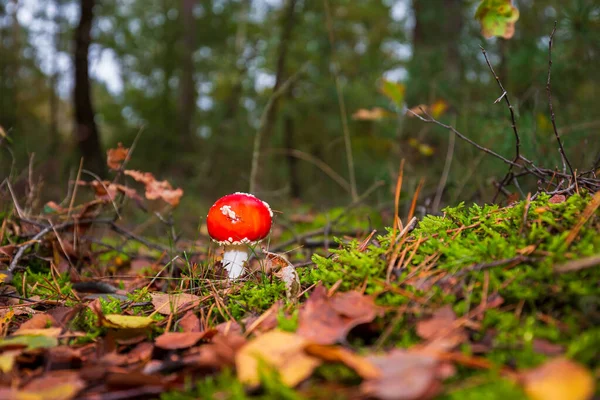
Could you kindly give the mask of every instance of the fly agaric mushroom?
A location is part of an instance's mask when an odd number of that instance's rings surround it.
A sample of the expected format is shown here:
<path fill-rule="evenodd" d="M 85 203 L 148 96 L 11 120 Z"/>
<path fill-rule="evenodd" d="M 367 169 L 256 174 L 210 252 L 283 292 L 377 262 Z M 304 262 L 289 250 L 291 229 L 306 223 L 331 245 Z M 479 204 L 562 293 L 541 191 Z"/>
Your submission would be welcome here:
<path fill-rule="evenodd" d="M 238 192 L 223 197 L 216 201 L 208 212 L 207 221 L 208 232 L 212 239 L 224 247 L 223 265 L 228 272 L 230 280 L 237 278 L 244 273 L 244 264 L 248 259 L 249 247 L 258 243 L 269 234 L 272 223 L 272 211 L 267 203 L 250 194 Z"/>

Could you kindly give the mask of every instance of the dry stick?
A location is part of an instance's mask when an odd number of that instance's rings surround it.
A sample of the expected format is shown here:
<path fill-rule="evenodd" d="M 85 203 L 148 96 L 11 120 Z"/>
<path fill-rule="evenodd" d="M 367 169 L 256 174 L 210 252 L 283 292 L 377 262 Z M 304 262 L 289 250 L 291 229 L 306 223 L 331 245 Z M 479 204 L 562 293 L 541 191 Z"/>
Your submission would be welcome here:
<path fill-rule="evenodd" d="M 51 227 L 46 227 L 37 234 L 28 242 L 25 245 L 21 246 L 15 255 L 8 268 L 8 272 L 13 272 L 17 266 L 19 261 L 27 249 L 37 242 L 41 238 L 48 233 L 54 229 Z"/>
<path fill-rule="evenodd" d="M 558 133 L 555 120 L 555 116 L 553 108 L 551 90 L 551 78 L 552 56 L 552 48 L 553 38 L 556 31 L 557 21 L 555 20 L 554 25 L 549 41 L 549 52 L 548 71 L 546 89 L 548 97 L 549 108 L 551 116 L 551 120 L 553 128 L 554 133 L 559 146 L 559 151 L 564 164 L 565 162 L 568 166 L 574 182 L 576 182 L 576 177 L 574 171 L 570 162 L 566 156 L 562 142 Z M 565 171 L 563 167 L 563 174 Z"/>
<path fill-rule="evenodd" d="M 523 166 L 502 156 L 499 154 L 487 148 L 482 146 L 465 136 L 453 127 L 453 126 L 445 124 L 437 120 L 421 108 L 421 112 L 429 118 L 424 118 L 420 115 L 415 113 L 411 110 L 406 110 L 410 113 L 418 118 L 422 121 L 428 123 L 433 123 L 451 131 L 462 140 L 465 141 L 480 150 L 497 158 L 501 160 L 508 165 L 520 168 L 523 168 Z"/>
<path fill-rule="evenodd" d="M 291 85 L 298 79 L 301 74 L 305 70 L 309 63 L 307 61 L 299 70 L 285 81 L 280 87 L 280 88 L 273 92 L 268 101 L 261 115 L 259 127 L 254 138 L 252 159 L 250 175 L 249 192 L 254 193 L 256 189 L 261 143 L 267 124 L 267 116 L 278 98 L 287 92 Z"/>
<path fill-rule="evenodd" d="M 81 175 L 81 172 L 83 168 L 83 162 L 84 160 L 82 156 L 80 159 L 80 163 L 75 181 L 75 185 L 72 194 L 67 214 L 67 218 L 69 218 L 71 214 L 74 204 L 75 199 L 77 192 L 78 183 L 80 179 Z"/>
<path fill-rule="evenodd" d="M 350 184 L 340 175 L 332 168 L 322 160 L 310 154 L 297 149 L 285 148 L 275 148 L 267 150 L 270 153 L 279 153 L 288 155 L 305 161 L 312 164 L 318 168 L 327 175 L 345 190 L 349 192 L 351 191 Z"/>
<path fill-rule="evenodd" d="M 510 112 L 512 128 L 515 136 L 515 157 L 514 162 L 518 162 L 521 157 L 520 150 L 520 138 L 518 132 L 513 108 L 508 96 L 508 94 L 494 70 L 487 56 L 486 50 L 480 46 L 486 62 L 490 70 L 502 92 L 502 95 L 493 103 L 495 104 L 504 99 Z M 510 165 L 507 173 L 500 183 L 497 191 L 493 199 L 494 203 L 501 190 L 510 180 L 514 180 L 515 185 L 517 181 L 512 172 L 513 165 Z"/>
<path fill-rule="evenodd" d="M 349 177 L 351 188 L 352 201 L 356 201 L 358 197 L 357 190 L 352 149 L 348 124 L 346 108 L 338 72 L 336 64 L 334 65 L 333 72 L 335 82 L 338 101 L 341 116 L 347 162 L 349 173 Z M 328 32 L 328 36 L 331 48 L 332 54 L 334 54 L 335 39 L 333 33 L 333 26 L 329 4 L 328 0 L 324 0 L 325 13 L 326 17 L 326 27 Z"/>

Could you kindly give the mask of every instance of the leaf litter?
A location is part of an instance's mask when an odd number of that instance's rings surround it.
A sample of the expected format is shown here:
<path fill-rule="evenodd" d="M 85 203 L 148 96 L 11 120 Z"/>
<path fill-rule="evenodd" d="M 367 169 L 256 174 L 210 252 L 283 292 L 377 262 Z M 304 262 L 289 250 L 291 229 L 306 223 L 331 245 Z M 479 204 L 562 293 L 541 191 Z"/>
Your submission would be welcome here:
<path fill-rule="evenodd" d="M 121 182 L 97 182 L 89 185 L 96 200 L 67 207 L 49 202 L 45 221 L 11 221 L 5 233 L 22 240 L 0 243 L 0 263 L 12 263 L 20 247 L 34 250 L 23 254 L 29 271 L 7 270 L 1 289 L 10 296 L 0 298 L 0 346 L 0 399 L 157 398 L 167 391 L 190 391 L 190 379 L 202 382 L 227 375 L 230 370 L 249 398 L 276 385 L 296 389 L 300 395 L 318 387 L 352 388 L 352 397 L 386 399 L 430 399 L 455 393 L 482 382 L 510 382 L 529 400 L 588 400 L 594 396 L 598 345 L 593 302 L 599 291 L 581 284 L 598 278 L 596 266 L 599 227 L 598 196 L 540 196 L 537 200 L 505 207 L 447 208 L 445 215 L 413 222 L 414 206 L 404 225 L 396 212 L 394 228 L 379 237 L 374 232 L 340 244 L 326 257 L 317 250 L 308 268 L 297 268 L 286 255 L 266 250 L 256 256 L 264 269 L 240 282 L 227 282 L 213 268 L 204 251 L 173 258 L 165 248 L 119 226 L 114 232 L 126 239 L 89 242 L 84 237 L 94 234 L 94 225 L 113 225 L 114 221 L 101 222 L 114 203 L 129 199 L 140 205 L 141 195 Z M 147 173 L 122 171 L 145 185 L 146 197 L 176 207 L 183 193 Z M 121 146 L 108 155 L 112 170 L 121 170 L 129 153 Z M 389 97 L 401 102 L 402 88 L 388 84 Z M 593 260 L 572 268 L 554 267 L 579 260 Z M 583 298 L 580 308 L 571 306 L 569 295 Z M 231 380 L 216 389 L 225 393 L 236 385 Z M 103 296 L 93 299 L 81 296 L 95 291 Z M 42 229 L 50 221 L 55 229 Z M 47 265 L 49 274 L 39 273 Z"/>

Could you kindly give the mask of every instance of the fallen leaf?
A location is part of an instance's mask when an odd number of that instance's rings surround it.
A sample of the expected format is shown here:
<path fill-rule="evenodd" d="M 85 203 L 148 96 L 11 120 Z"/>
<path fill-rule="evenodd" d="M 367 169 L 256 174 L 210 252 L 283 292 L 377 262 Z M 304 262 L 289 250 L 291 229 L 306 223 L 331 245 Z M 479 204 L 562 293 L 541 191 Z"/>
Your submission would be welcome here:
<path fill-rule="evenodd" d="M 310 376 L 315 368 L 321 364 L 320 360 L 305 353 L 304 349 L 309 341 L 295 334 L 277 330 L 273 330 L 262 335 L 249 342 L 239 350 L 235 358 L 236 367 L 238 379 L 245 384 L 255 386 L 260 383 L 259 372 L 260 361 L 264 362 L 278 372 L 283 383 L 288 386 L 293 387 Z"/>
<path fill-rule="evenodd" d="M 160 348 L 168 350 L 184 349 L 193 346 L 202 339 L 209 339 L 218 333 L 217 329 L 212 329 L 201 332 L 166 332 L 159 336 L 155 340 L 155 345 Z"/>
<path fill-rule="evenodd" d="M 360 376 L 364 379 L 374 379 L 379 377 L 381 373 L 379 369 L 375 365 L 365 358 L 338 346 L 329 346 L 314 344 L 308 344 L 305 348 L 305 350 L 309 355 L 314 356 L 324 361 L 331 362 L 339 362 L 344 364 L 355 371 Z"/>
<path fill-rule="evenodd" d="M 583 366 L 570 360 L 563 358 L 557 358 L 546 362 L 534 369 L 521 373 L 521 380 L 525 391 L 531 400 L 587 400 L 591 399 L 594 393 L 595 387 L 594 379 L 591 372 Z"/>
<path fill-rule="evenodd" d="M 6 351 L 0 354 L 0 371 L 5 374 L 9 373 L 13 369 L 15 362 L 16 358 L 22 353 L 20 350 L 12 350 L 10 351 Z"/>
<path fill-rule="evenodd" d="M 151 293 L 152 303 L 158 313 L 165 315 L 177 314 L 178 311 L 189 305 L 198 305 L 200 302 L 200 297 L 192 294 L 184 293 L 171 294 L 161 293 Z"/>
<path fill-rule="evenodd" d="M 118 170 L 121 168 L 121 164 L 127 157 L 130 148 L 124 148 L 119 141 L 117 148 L 113 149 L 107 149 L 107 164 L 110 169 L 114 170 Z"/>
<path fill-rule="evenodd" d="M 354 291 L 342 293 L 337 293 L 331 298 L 327 298 L 327 289 L 319 284 L 313 291 L 311 295 L 300 310 L 299 314 L 297 334 L 317 344 L 333 344 L 346 337 L 349 331 L 358 325 L 370 322 L 375 318 L 379 311 L 373 298 Z"/>
<path fill-rule="evenodd" d="M 559 194 L 554 194 L 548 201 L 549 203 L 554 204 L 558 204 L 563 202 L 566 201 L 566 196 Z"/>
<path fill-rule="evenodd" d="M 134 316 L 115 314 L 108 314 L 103 316 L 102 325 L 106 327 L 112 328 L 123 329 L 137 329 L 146 328 L 150 326 L 154 321 L 150 318 L 145 316 Z"/>
<path fill-rule="evenodd" d="M 56 326 L 57 324 L 55 319 L 51 315 L 40 313 L 41 314 L 36 314 L 29 320 L 21 324 L 18 331 L 29 329 L 41 329 Z"/>
<path fill-rule="evenodd" d="M 147 199 L 152 200 L 161 199 L 172 206 L 177 206 L 183 194 L 183 190 L 181 188 L 173 189 L 171 185 L 168 181 L 157 181 L 151 173 L 132 170 L 124 170 L 125 175 L 131 176 L 135 180 L 144 184 L 146 189 L 145 194 Z"/>
<path fill-rule="evenodd" d="M 382 372 L 378 378 L 366 380 L 361 386 L 361 392 L 365 395 L 383 400 L 414 400 L 431 398 L 441 390 L 441 381 L 444 376 L 442 369 L 443 365 L 438 360 L 432 356 L 399 349 L 395 349 L 385 355 L 368 357 L 366 358 Z"/>
<path fill-rule="evenodd" d="M 447 351 L 466 341 L 467 337 L 466 333 L 462 327 L 457 327 L 456 321 L 457 321 L 456 315 L 449 304 L 435 311 L 431 318 L 419 321 L 416 326 L 416 333 L 422 338 L 426 340 L 437 348 L 442 349 Z"/>
<path fill-rule="evenodd" d="M 55 338 L 59 336 L 62 332 L 62 328 L 58 327 L 53 328 L 37 329 L 36 328 L 26 329 L 20 328 L 12 334 L 15 336 L 43 336 Z"/>
<path fill-rule="evenodd" d="M 38 335 L 21 335 L 19 336 L 14 336 L 2 339 L 0 339 L 0 348 L 4 349 L 7 348 L 24 348 L 27 350 L 33 350 L 39 348 L 45 348 L 54 347 L 58 345 L 58 341 L 57 337 Z"/>
<path fill-rule="evenodd" d="M 86 386 L 84 381 L 80 378 L 78 373 L 71 371 L 52 371 L 46 373 L 42 376 L 29 382 L 19 393 L 17 399 L 33 399 L 37 398 L 47 400 L 69 400 L 75 398 L 78 393 Z"/>
<path fill-rule="evenodd" d="M 519 18 L 519 10 L 512 4 L 512 0 L 482 0 L 476 10 L 475 17 L 480 23 L 483 36 L 487 38 L 498 36 L 509 39 L 514 35 L 516 22 Z"/>
<path fill-rule="evenodd" d="M 185 332 L 200 332 L 202 329 L 200 321 L 198 317 L 194 312 L 190 310 L 178 321 L 178 326 Z"/>
<path fill-rule="evenodd" d="M 394 114 L 382 108 L 378 107 L 375 107 L 371 109 L 360 109 L 352 114 L 352 119 L 356 120 L 373 121 L 381 120 L 381 119 L 393 117 Z"/>

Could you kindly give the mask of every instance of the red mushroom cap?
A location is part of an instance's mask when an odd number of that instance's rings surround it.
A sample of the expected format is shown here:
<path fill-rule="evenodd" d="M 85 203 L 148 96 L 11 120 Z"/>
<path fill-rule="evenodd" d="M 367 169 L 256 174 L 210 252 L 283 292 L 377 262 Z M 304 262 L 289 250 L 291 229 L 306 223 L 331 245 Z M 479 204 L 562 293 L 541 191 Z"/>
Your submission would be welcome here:
<path fill-rule="evenodd" d="M 273 214 L 268 204 L 250 194 L 237 192 L 233 194 L 227 195 L 217 200 L 208 212 L 207 221 L 208 232 L 212 239 L 223 245 L 240 244 L 254 244 L 266 237 L 269 233 L 271 228 Z"/>

